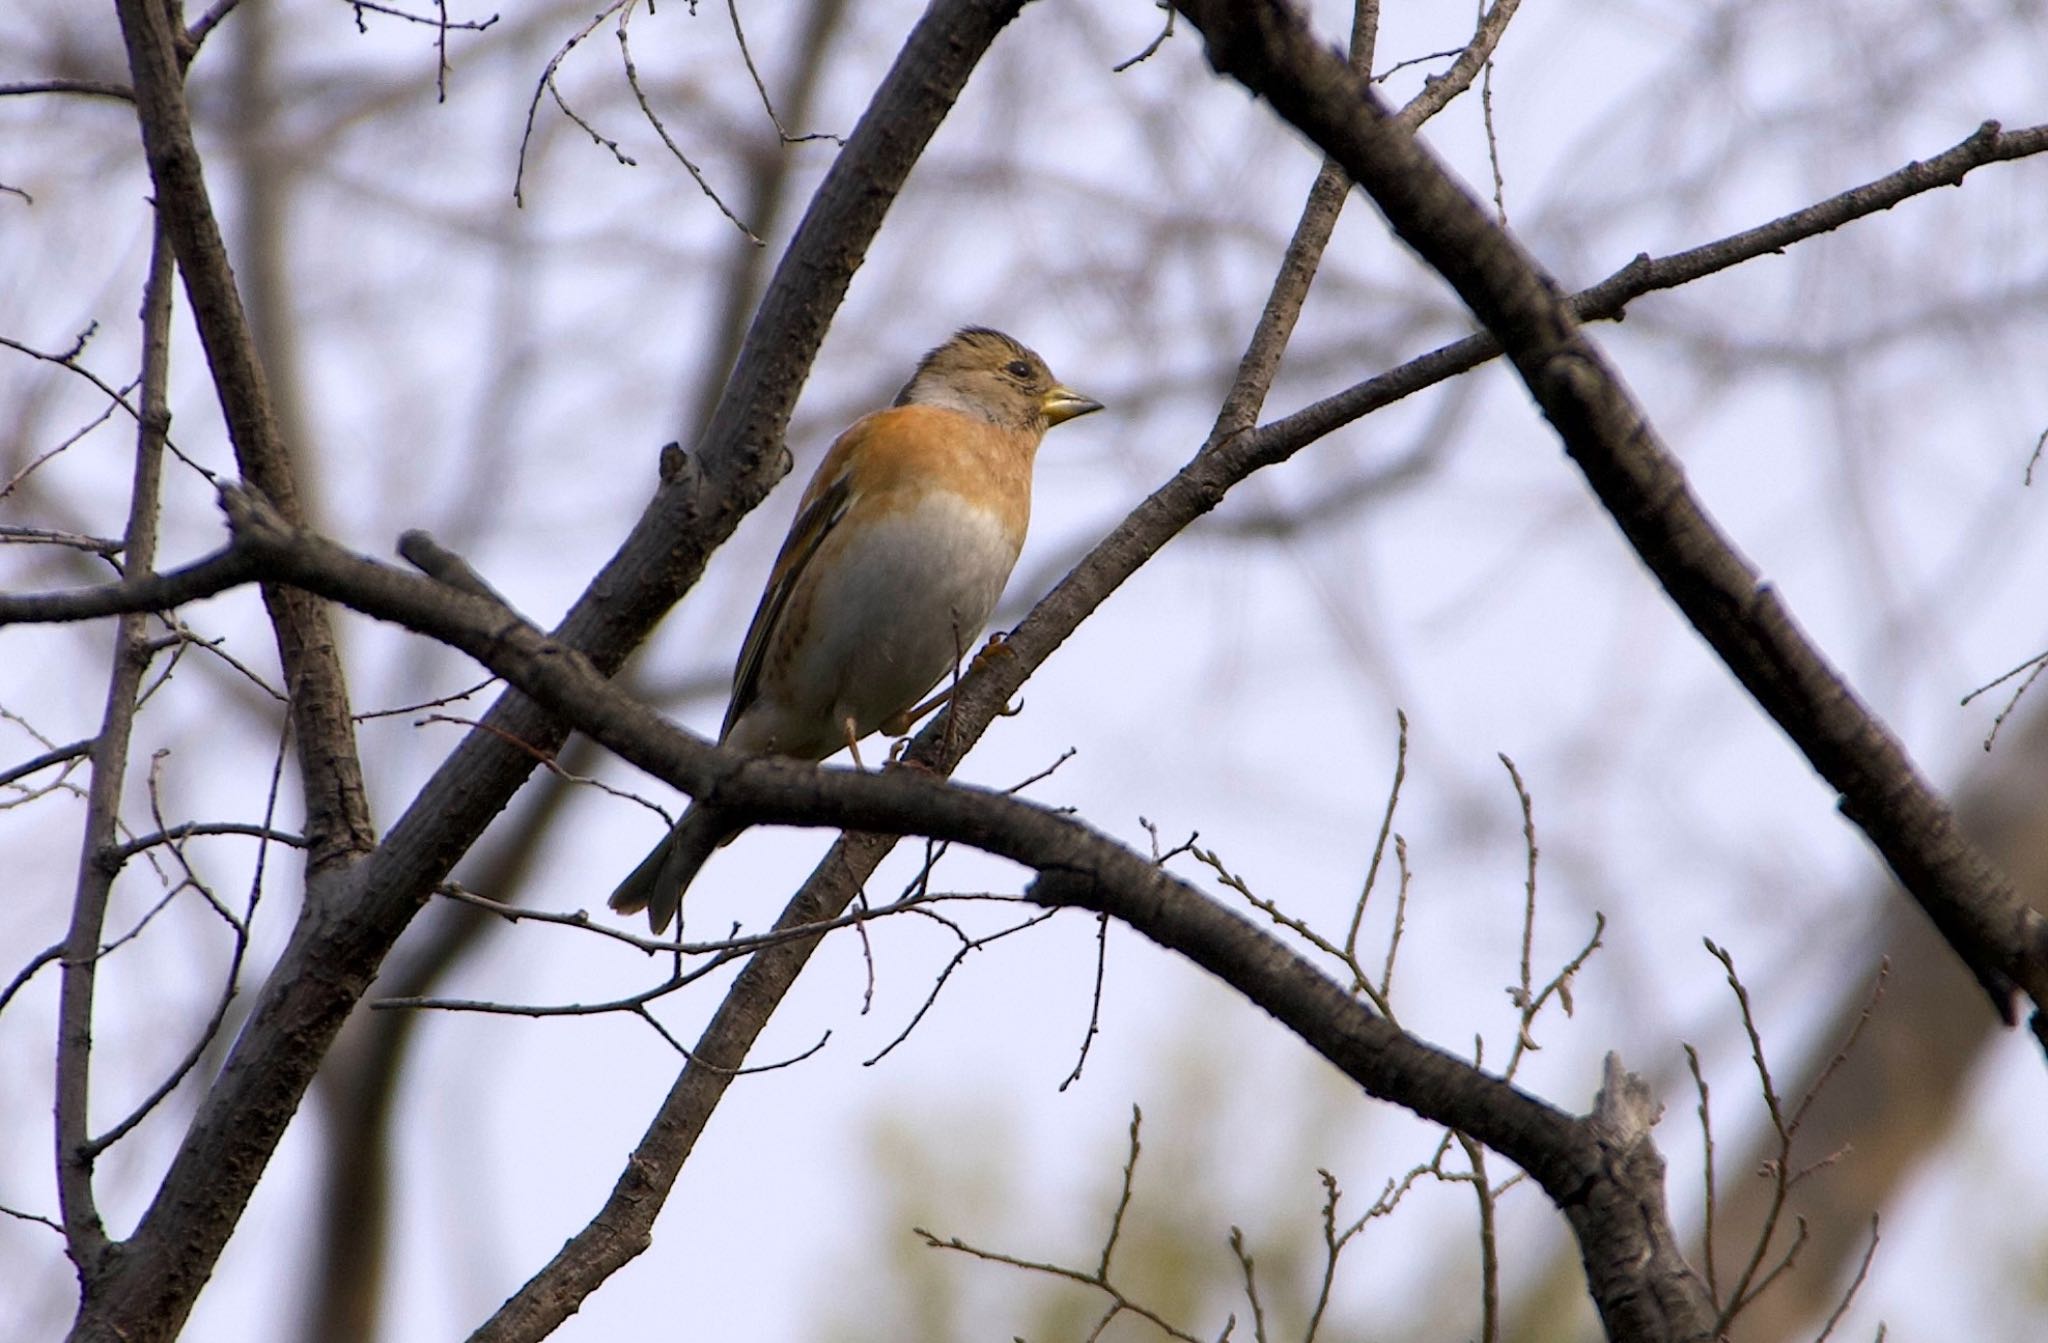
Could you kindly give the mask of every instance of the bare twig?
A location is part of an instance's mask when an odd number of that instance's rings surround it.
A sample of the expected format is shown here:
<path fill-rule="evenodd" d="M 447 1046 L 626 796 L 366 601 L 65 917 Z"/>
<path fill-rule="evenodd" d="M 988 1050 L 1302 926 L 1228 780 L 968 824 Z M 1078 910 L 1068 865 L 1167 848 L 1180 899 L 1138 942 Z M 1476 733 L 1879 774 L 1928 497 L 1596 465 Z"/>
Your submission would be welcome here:
<path fill-rule="evenodd" d="M 178 843 L 193 836 L 239 835 L 280 843 L 296 848 L 305 848 L 307 843 L 305 836 L 259 824 L 223 821 L 219 822 L 186 822 L 164 828 L 118 845 L 108 851 L 106 861 L 119 865 L 151 848 Z"/>
<path fill-rule="evenodd" d="M 237 7 L 239 0 L 215 0 L 200 17 L 188 26 L 183 37 L 184 59 L 188 65 L 211 32 Z"/>
<path fill-rule="evenodd" d="M 1140 1139 L 1141 1111 L 1134 1105 L 1130 1134 L 1129 1157 L 1125 1163 L 1118 1198 L 1097 1264 L 1091 1271 L 1042 1261 L 1035 1261 L 974 1246 L 958 1238 L 942 1238 L 922 1227 L 912 1229 L 929 1247 L 956 1251 L 981 1260 L 1058 1278 L 1093 1288 L 1109 1298 L 1109 1306 L 1090 1337 L 1099 1337 L 1108 1324 L 1123 1313 L 1142 1319 L 1169 1338 L 1186 1343 L 1204 1343 L 1196 1336 L 1178 1328 L 1156 1311 L 1134 1300 L 1111 1280 L 1111 1262 L 1132 1197 L 1135 1170 L 1141 1150 Z"/>
<path fill-rule="evenodd" d="M 1109 930 L 1109 918 L 1099 915 L 1096 937 L 1096 959 L 1089 1020 L 1073 1069 L 1059 1085 L 1059 1090 L 1063 1092 L 1081 1077 L 1091 1046 L 1099 1031 Z"/>
<path fill-rule="evenodd" d="M 1165 18 L 1161 30 L 1136 54 L 1112 66 L 1112 73 L 1122 73 L 1145 61 L 1158 52 L 1174 31 L 1177 15 L 1169 0 L 1155 0 L 1156 7 L 1165 12 Z"/>
<path fill-rule="evenodd" d="M 653 106 L 641 84 L 631 52 L 628 31 L 635 5 L 629 2 L 621 12 L 615 33 L 618 43 L 626 82 L 645 118 L 674 158 L 683 166 L 702 192 L 751 244 L 764 245 L 762 239 L 738 217 L 709 183 L 700 167 L 684 153 Z"/>
<path fill-rule="evenodd" d="M 1406 773 L 1408 742 L 1408 724 L 1404 710 L 1396 710 L 1397 731 L 1396 756 L 1393 778 L 1389 788 L 1381 822 L 1358 898 L 1354 905 L 1352 917 L 1343 945 L 1346 960 L 1356 961 L 1361 927 L 1369 900 L 1377 881 Z M 1381 993 L 1385 996 L 1385 983 L 1389 978 L 1399 933 L 1389 943 L 1386 969 L 1382 979 Z"/>
<path fill-rule="evenodd" d="M 1825 1343 L 1851 1305 L 1867 1277 L 1880 1241 L 1878 1216 L 1873 1215 L 1870 1224 L 1869 1242 L 1853 1276 L 1836 1307 L 1826 1320 L 1820 1333 L 1816 1337 L 1813 1343 Z"/>
<path fill-rule="evenodd" d="M 1387 940 L 1386 952 L 1378 985 L 1380 1000 L 1392 1003 L 1391 981 L 1405 929 L 1405 920 L 1411 883 L 1411 874 L 1405 837 L 1395 834 L 1394 839 L 1397 874 L 1398 878 L 1395 909 Z"/>
<path fill-rule="evenodd" d="M 90 536 L 70 531 L 22 526 L 0 526 L 0 544 L 47 544 L 67 547 L 106 557 L 112 557 L 119 554 L 123 544 L 119 539 Z"/>
<path fill-rule="evenodd" d="M 1963 696 L 1961 704 L 1966 705 L 1991 689 L 2015 677 L 2024 676 L 1994 718 L 1982 744 L 1985 751 L 1989 753 L 2006 720 L 2035 683 L 2048 669 L 2048 652 L 2036 656 Z"/>
<path fill-rule="evenodd" d="M 179 53 L 185 32 L 172 26 L 169 10 L 154 0 L 116 0 L 137 100 L 137 117 L 161 223 L 181 274 L 243 481 L 262 492 L 293 525 L 303 522 L 295 464 L 283 439 L 265 372 L 212 206 L 185 96 Z M 263 595 L 289 691 L 309 841 L 308 872 L 315 877 L 348 864 L 374 847 L 374 834 L 349 712 L 345 674 L 327 610 L 308 593 L 265 587 Z"/>
<path fill-rule="evenodd" d="M 1820 1072 L 1808 1092 L 1788 1114 L 1766 1060 L 1761 1037 L 1746 987 L 1738 974 L 1731 953 L 1707 939 L 1707 949 L 1723 967 L 1748 1038 L 1762 1097 L 1777 1140 L 1775 1152 L 1761 1173 L 1771 1182 L 1771 1193 L 1755 1243 L 1742 1270 L 1724 1298 L 1716 1296 L 1720 1309 L 1717 1332 L 1722 1332 L 1745 1309 L 1793 1267 L 1809 1236 L 1805 1220 L 1799 1217 L 1791 1243 L 1768 1271 L 1763 1268 L 1791 1191 L 1804 1178 L 1834 1162 L 1835 1153 L 1800 1170 L 1793 1165 L 1793 1144 L 1803 1121 L 1816 1099 L 1855 1047 L 1882 997 L 1889 967 L 1881 965 L 1865 1007 L 1851 1027 L 1847 1037 Z M 1706 1125 L 1706 1089 L 1698 1073 L 1696 1055 L 1688 1048 L 1701 1100 L 1703 1131 Z M 1712 1202 L 1711 1156 L 1707 1170 L 1710 1215 Z M 1706 1230 L 1711 1237 L 1711 1219 Z"/>
<path fill-rule="evenodd" d="M 1482 1343 L 1500 1343 L 1500 1264 L 1496 1222 L 1497 1194 L 1487 1174 L 1484 1148 L 1465 1134 L 1459 1133 L 1456 1138 L 1466 1157 L 1470 1184 L 1474 1191 L 1479 1219 L 1478 1236 L 1480 1252 L 1481 1316 L 1479 1337 Z"/>
<path fill-rule="evenodd" d="M 91 777 L 71 919 L 63 941 L 56 1068 L 57 1189 L 68 1254 L 81 1266 L 98 1263 L 108 1243 L 93 1187 L 93 1164 L 98 1153 L 89 1131 L 92 1024 L 101 939 L 117 867 L 102 858 L 114 845 L 141 678 L 146 666 L 147 617 L 131 612 L 117 621 L 103 716 L 90 752 Z M 139 425 L 124 546 L 129 573 L 147 574 L 155 560 L 164 435 L 170 419 L 166 393 L 175 265 L 167 229 L 160 223 L 154 234 L 143 303 Z"/>
<path fill-rule="evenodd" d="M 523 184 L 528 152 L 531 145 L 537 113 L 542 97 L 552 95 L 558 107 L 598 143 L 607 146 L 620 163 L 631 166 L 633 162 L 618 149 L 617 145 L 601 136 L 568 107 L 555 85 L 556 72 L 572 50 L 588 37 L 609 17 L 620 10 L 629 0 L 611 0 L 585 24 L 568 37 L 544 66 L 528 102 L 524 128 L 517 153 L 512 193 L 515 205 L 524 208 Z"/>
<path fill-rule="evenodd" d="M 843 138 L 833 134 L 818 132 L 792 135 L 777 113 L 747 42 L 744 27 L 740 19 L 736 0 L 726 0 L 729 21 L 745 67 L 755 87 L 763 108 L 775 129 L 780 143 L 790 145 L 826 139 L 843 146 Z"/>
<path fill-rule="evenodd" d="M 526 753 L 551 774 L 568 783 L 595 788 L 608 795 L 632 802 L 652 812 L 662 820 L 664 826 L 673 826 L 674 820 L 664 808 L 637 793 L 611 785 L 598 778 L 569 772 L 560 765 L 555 751 L 519 739 L 493 724 L 480 720 L 433 712 L 419 719 L 417 725 L 445 723 L 491 733 L 516 749 Z"/>
<path fill-rule="evenodd" d="M 1257 1292 L 1254 1260 L 1246 1245 L 1244 1234 L 1240 1227 L 1231 1226 L 1228 1244 L 1239 1263 L 1244 1283 L 1244 1289 L 1253 1317 L 1255 1343 L 1266 1343 L 1268 1339 L 1263 1308 Z"/>
<path fill-rule="evenodd" d="M 355 720 L 360 723 L 388 717 L 405 716 L 466 701 L 493 685 L 495 678 L 485 678 L 461 690 L 426 700 L 381 709 L 361 711 L 355 715 Z"/>
<path fill-rule="evenodd" d="M 1703 1214 L 1703 1273 L 1710 1297 L 1718 1303 L 1721 1299 L 1718 1284 L 1714 1231 L 1718 1200 L 1718 1186 L 1715 1174 L 1715 1148 L 1712 1127 L 1709 1086 L 1705 1078 L 1698 1052 L 1690 1043 L 1683 1046 L 1698 1098 L 1697 1113 L 1701 1124 L 1703 1165 L 1702 1178 L 1704 1195 Z"/>
<path fill-rule="evenodd" d="M 61 1235 L 64 1229 L 59 1222 L 49 1217 L 19 1209 L 0 1203 L 0 1216 L 5 1216 L 16 1220 L 43 1226 Z"/>
<path fill-rule="evenodd" d="M 29 982 L 42 967 L 59 961 L 63 954 L 63 944 L 51 945 L 29 959 L 0 992 L 0 1014 L 4 1012 L 15 995 Z"/>
<path fill-rule="evenodd" d="M 873 1055 L 863 1061 L 863 1066 L 873 1066 L 903 1043 L 927 1015 L 951 976 L 970 954 L 998 940 L 1041 924 L 1058 911 L 1048 911 L 980 937 L 970 938 L 956 926 L 947 921 L 943 921 L 961 940 L 961 945 L 939 974 L 924 1001 L 898 1034 Z M 941 897 L 922 895 L 915 898 L 915 903 L 921 905 Z M 883 912 L 893 912 L 912 903 L 907 901 L 884 908 Z M 927 909 L 918 909 L 928 917 L 936 917 Z"/>
<path fill-rule="evenodd" d="M 1493 53 L 1519 6 L 1520 0 L 1494 0 L 1493 4 L 1481 13 L 1475 33 L 1466 46 L 1458 50 L 1452 66 L 1442 75 L 1426 79 L 1422 90 L 1393 116 L 1396 125 L 1412 132 L 1468 89 L 1484 68 L 1490 70 Z"/>

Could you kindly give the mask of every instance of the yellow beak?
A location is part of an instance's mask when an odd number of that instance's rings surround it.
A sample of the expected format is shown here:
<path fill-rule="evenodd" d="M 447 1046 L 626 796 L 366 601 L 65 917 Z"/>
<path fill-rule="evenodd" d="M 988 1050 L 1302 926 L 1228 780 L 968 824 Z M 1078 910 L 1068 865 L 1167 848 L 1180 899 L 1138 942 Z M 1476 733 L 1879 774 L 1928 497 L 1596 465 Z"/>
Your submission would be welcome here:
<path fill-rule="evenodd" d="M 1059 384 L 1055 384 L 1041 398 L 1041 408 L 1049 427 L 1066 421 L 1104 408 L 1101 403 Z"/>

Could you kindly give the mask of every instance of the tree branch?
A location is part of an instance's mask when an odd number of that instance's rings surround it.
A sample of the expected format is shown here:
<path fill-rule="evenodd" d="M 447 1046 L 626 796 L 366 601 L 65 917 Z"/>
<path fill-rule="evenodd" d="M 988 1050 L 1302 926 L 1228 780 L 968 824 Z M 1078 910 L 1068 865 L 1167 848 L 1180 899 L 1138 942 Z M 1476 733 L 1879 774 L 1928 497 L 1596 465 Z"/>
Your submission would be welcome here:
<path fill-rule="evenodd" d="M 147 572 L 130 563 L 130 578 L 99 586 L 48 593 L 0 594 L 0 627 L 8 624 L 75 621 L 144 612 L 167 611 L 183 604 L 212 596 L 260 578 L 249 551 L 230 546 L 187 566 L 164 573 Z"/>
<path fill-rule="evenodd" d="M 89 752 L 90 779 L 71 919 L 63 942 L 55 1084 L 56 1181 L 67 1250 L 88 1285 L 105 1265 L 110 1246 L 96 1203 L 92 1177 L 97 1151 L 89 1129 L 93 1013 L 101 939 L 118 864 L 107 860 L 120 830 L 120 806 L 141 682 L 150 660 L 146 617 L 138 612 L 123 615 L 116 624 L 103 720 Z M 123 547 L 128 573 L 147 574 L 155 561 L 164 449 L 170 418 L 167 400 L 170 329 L 176 272 L 165 227 L 160 222 L 154 231 L 142 310 L 142 359 L 136 451 Z"/>
<path fill-rule="evenodd" d="M 1397 128 L 1371 87 L 1312 35 L 1304 19 L 1282 0 L 1234 6 L 1213 0 L 1180 0 L 1179 6 L 1206 36 L 1211 64 L 1263 97 L 1329 154 L 1373 197 L 1398 235 L 1438 270 L 1497 337 L 1601 500 L 1666 591 L 1736 676 L 1839 793 L 1840 802 L 2011 1019 L 2016 984 L 2035 1000 L 2035 1030 L 2048 1045 L 2048 921 L 2018 899 L 2008 882 L 1959 831 L 1948 806 L 1918 772 L 1900 744 L 1795 625 L 1786 607 L 1714 524 L 1625 388 L 1581 330 L 1555 284 L 1414 137 Z"/>
<path fill-rule="evenodd" d="M 115 0 L 128 55 L 143 146 L 154 187 L 156 204 L 181 272 L 242 477 L 272 500 L 294 522 L 304 521 L 291 454 L 282 439 L 267 382 L 209 197 L 184 93 L 183 72 L 190 41 L 162 0 Z M 317 875 L 349 864 L 372 847 L 374 840 L 339 652 L 327 614 L 305 594 L 264 590 L 285 674 L 305 800 L 309 874 Z"/>

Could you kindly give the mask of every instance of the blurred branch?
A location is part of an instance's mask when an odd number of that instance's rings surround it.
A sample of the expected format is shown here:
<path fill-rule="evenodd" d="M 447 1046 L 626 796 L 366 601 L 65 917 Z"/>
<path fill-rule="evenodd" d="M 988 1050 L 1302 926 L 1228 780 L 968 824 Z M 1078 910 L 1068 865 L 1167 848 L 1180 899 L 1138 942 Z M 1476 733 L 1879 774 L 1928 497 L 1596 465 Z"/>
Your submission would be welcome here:
<path fill-rule="evenodd" d="M 2009 884 L 1961 833 L 1948 806 L 1918 772 L 1900 744 L 1797 628 L 1784 604 L 1719 531 L 1623 385 L 1582 332 L 1558 288 L 1419 143 L 1396 126 L 1371 87 L 1316 40 L 1300 15 L 1280 0 L 1247 7 L 1183 0 L 1181 8 L 1206 35 L 1211 63 L 1264 97 L 1336 159 L 1373 196 L 1397 233 L 1442 275 L 1496 335 L 1595 491 L 1672 598 L 1747 688 L 1841 795 L 1843 809 L 1866 833 L 2010 1020 L 2016 986 L 2034 999 L 2036 1032 L 2048 1047 L 2048 921 L 2019 901 Z"/>

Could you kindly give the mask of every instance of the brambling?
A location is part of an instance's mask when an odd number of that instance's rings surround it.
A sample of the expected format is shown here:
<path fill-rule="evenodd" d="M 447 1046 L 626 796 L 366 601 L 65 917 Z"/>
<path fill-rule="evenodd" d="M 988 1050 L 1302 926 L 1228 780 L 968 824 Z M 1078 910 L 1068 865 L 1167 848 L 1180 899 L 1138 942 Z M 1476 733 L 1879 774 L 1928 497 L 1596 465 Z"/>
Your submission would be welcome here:
<path fill-rule="evenodd" d="M 900 733 L 914 715 L 937 706 L 917 702 L 954 668 L 987 622 L 1019 555 L 1028 524 L 1034 456 L 1047 428 L 1103 407 L 1059 383 L 1038 355 L 1002 332 L 970 326 L 927 354 L 889 408 L 862 417 L 836 439 L 807 487 L 743 643 L 720 741 L 738 749 L 816 763 L 847 747 L 859 766 L 858 741 L 884 726 Z M 663 932 L 703 862 L 742 828 L 715 808 L 692 804 L 670 833 L 611 894 L 609 907 L 625 914 L 646 908 L 653 932 Z"/>

